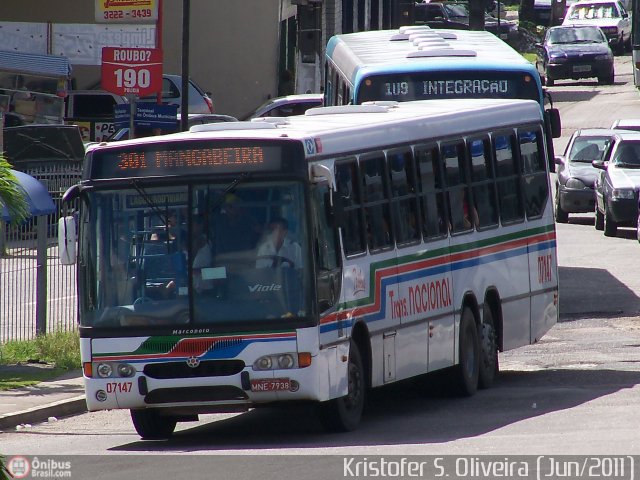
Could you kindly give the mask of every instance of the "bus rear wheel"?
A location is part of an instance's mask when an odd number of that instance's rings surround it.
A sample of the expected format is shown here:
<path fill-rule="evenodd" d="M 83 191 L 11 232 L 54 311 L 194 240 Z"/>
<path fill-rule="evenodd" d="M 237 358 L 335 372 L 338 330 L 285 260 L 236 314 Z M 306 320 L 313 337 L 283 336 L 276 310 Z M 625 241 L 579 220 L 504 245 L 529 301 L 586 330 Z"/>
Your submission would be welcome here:
<path fill-rule="evenodd" d="M 478 336 L 478 331 L 473 314 L 470 308 L 465 307 L 462 312 L 460 323 L 459 344 L 459 364 L 455 367 L 452 386 L 456 394 L 463 396 L 471 396 L 475 394 L 477 390 L 479 381 L 480 347 Z"/>
<path fill-rule="evenodd" d="M 498 351 L 495 324 L 492 311 L 488 306 L 485 306 L 483 316 L 483 323 L 479 325 L 480 358 L 479 365 L 479 388 L 490 388 L 498 374 L 499 369 L 498 356 Z"/>
<path fill-rule="evenodd" d="M 360 423 L 365 403 L 366 387 L 365 375 L 361 355 L 358 347 L 352 340 L 350 347 L 348 370 L 348 394 L 343 397 L 321 403 L 319 406 L 319 411 L 320 421 L 326 430 L 334 432 L 343 432 L 355 430 Z"/>
<path fill-rule="evenodd" d="M 140 437 L 145 440 L 153 440 L 168 439 L 173 433 L 175 429 L 177 421 L 174 417 L 166 416 L 161 416 L 157 411 L 149 409 L 137 410 L 131 409 L 131 415 L 132 421 L 135 428 Z"/>

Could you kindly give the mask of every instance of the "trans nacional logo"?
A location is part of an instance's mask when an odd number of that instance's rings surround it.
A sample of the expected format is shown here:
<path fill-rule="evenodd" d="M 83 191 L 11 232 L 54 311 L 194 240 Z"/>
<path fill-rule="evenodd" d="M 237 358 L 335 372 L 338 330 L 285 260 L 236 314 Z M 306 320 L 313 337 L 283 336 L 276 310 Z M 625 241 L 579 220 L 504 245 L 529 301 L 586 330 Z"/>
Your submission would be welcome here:
<path fill-rule="evenodd" d="M 197 357 L 193 356 L 192 356 L 188 358 L 186 362 L 189 367 L 194 368 L 198 367 L 200 365 L 200 361 Z"/>
<path fill-rule="evenodd" d="M 31 471 L 31 466 L 29 461 L 26 457 L 17 456 L 9 459 L 7 463 L 7 468 L 10 474 L 16 479 L 21 479 L 27 477 Z"/>

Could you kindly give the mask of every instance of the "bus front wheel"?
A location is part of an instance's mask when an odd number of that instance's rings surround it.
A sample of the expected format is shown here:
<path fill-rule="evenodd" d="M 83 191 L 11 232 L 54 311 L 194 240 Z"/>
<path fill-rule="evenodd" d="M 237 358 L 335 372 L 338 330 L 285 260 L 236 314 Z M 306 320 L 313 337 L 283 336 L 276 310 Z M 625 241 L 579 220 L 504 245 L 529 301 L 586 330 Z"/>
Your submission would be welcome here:
<path fill-rule="evenodd" d="M 474 316 L 470 308 L 465 307 L 462 312 L 460 323 L 459 344 L 459 364 L 456 366 L 453 380 L 453 387 L 456 393 L 463 396 L 471 396 L 476 393 L 479 381 L 480 347 L 478 336 L 478 329 L 475 322 Z"/>
<path fill-rule="evenodd" d="M 137 410 L 131 409 L 131 415 L 132 421 L 135 428 L 140 437 L 145 440 L 153 440 L 168 439 L 173 433 L 175 429 L 177 421 L 174 417 L 166 416 L 161 416 L 157 411 L 149 409 Z"/>
<path fill-rule="evenodd" d="M 358 346 L 352 340 L 350 347 L 348 370 L 348 393 L 346 396 L 325 402 L 322 402 L 319 406 L 319 411 L 320 421 L 326 430 L 334 432 L 343 432 L 355 430 L 359 425 L 362 415 L 365 402 L 366 386 L 365 375 L 361 356 Z"/>

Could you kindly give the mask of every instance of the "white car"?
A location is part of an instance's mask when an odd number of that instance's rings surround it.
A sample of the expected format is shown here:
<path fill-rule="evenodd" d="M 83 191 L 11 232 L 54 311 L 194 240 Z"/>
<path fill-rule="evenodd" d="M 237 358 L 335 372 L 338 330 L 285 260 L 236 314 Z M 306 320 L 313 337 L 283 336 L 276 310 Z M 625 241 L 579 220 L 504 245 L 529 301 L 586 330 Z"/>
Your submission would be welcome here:
<path fill-rule="evenodd" d="M 273 98 L 260 105 L 257 109 L 241 118 L 245 120 L 262 117 L 274 117 L 298 115 L 304 114 L 307 109 L 317 107 L 323 106 L 324 102 L 324 97 L 322 93 L 314 93 L 310 94 L 297 94 L 284 96 Z"/>
<path fill-rule="evenodd" d="M 634 131 L 640 131 L 640 118 L 634 118 L 630 119 L 621 119 L 615 120 L 612 124 L 610 128 L 613 129 L 620 129 Z"/>
<path fill-rule="evenodd" d="M 623 4 L 618 0 L 592 0 L 590 1 L 582 0 L 574 3 L 570 6 L 563 21 L 563 25 L 591 25 L 600 27 L 605 34 L 613 51 L 620 54 L 631 47 L 631 23 L 629 15 Z"/>

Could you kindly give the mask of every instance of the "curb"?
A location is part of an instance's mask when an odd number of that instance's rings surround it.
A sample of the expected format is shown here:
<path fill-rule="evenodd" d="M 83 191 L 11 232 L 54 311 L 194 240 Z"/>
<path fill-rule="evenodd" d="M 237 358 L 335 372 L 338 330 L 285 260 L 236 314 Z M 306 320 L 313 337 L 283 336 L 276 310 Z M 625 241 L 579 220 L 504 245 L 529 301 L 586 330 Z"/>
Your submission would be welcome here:
<path fill-rule="evenodd" d="M 45 421 L 51 416 L 58 417 L 79 414 L 87 411 L 85 395 L 81 395 L 68 399 L 55 402 L 9 414 L 0 415 L 0 430 L 5 430 L 14 427 L 23 423 L 35 423 Z"/>

